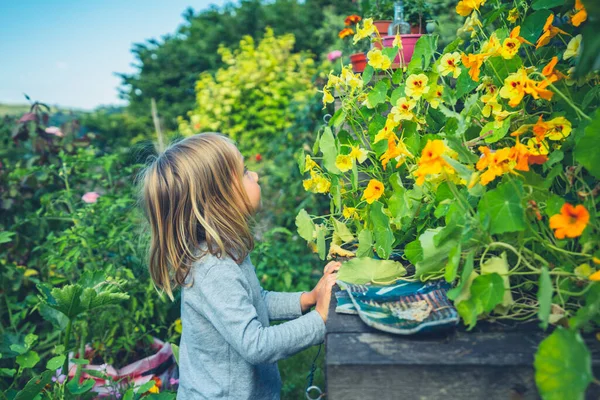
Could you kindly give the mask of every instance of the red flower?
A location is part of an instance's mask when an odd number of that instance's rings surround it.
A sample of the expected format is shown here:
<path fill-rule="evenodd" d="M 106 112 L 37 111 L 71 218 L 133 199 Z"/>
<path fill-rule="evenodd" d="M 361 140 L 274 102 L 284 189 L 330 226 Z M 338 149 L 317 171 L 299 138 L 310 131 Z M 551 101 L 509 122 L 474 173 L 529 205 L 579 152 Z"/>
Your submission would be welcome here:
<path fill-rule="evenodd" d="M 259 153 L 257 153 L 255 157 L 256 161 L 259 162 L 262 160 L 262 155 Z"/>
<path fill-rule="evenodd" d="M 355 24 L 361 21 L 362 19 L 360 16 L 356 15 L 350 15 L 345 18 L 345 25 L 348 26 Z"/>

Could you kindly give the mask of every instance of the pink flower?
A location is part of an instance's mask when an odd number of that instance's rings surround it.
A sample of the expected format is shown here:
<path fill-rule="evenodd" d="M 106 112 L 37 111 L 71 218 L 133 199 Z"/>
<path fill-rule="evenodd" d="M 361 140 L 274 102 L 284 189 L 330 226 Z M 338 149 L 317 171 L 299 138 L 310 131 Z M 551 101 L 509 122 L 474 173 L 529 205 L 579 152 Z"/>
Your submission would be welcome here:
<path fill-rule="evenodd" d="M 63 384 L 66 379 L 66 375 L 62 374 L 62 367 L 56 371 L 54 376 L 52 377 L 52 381 L 54 382 L 58 382 L 58 384 Z"/>
<path fill-rule="evenodd" d="M 58 137 L 64 137 L 64 135 L 60 128 L 54 126 L 50 126 L 45 129 L 45 132 L 48 134 L 54 135 Z"/>
<path fill-rule="evenodd" d="M 170 382 L 169 380 L 171 386 L 178 385 L 179 383 L 179 379 L 174 378 L 170 378 Z"/>
<path fill-rule="evenodd" d="M 88 204 L 95 203 L 100 196 L 101 195 L 96 192 L 87 192 L 82 196 L 82 200 Z"/>
<path fill-rule="evenodd" d="M 329 61 L 333 62 L 334 61 L 342 56 L 342 52 L 339 50 L 335 50 L 328 53 L 327 58 L 328 56 Z"/>

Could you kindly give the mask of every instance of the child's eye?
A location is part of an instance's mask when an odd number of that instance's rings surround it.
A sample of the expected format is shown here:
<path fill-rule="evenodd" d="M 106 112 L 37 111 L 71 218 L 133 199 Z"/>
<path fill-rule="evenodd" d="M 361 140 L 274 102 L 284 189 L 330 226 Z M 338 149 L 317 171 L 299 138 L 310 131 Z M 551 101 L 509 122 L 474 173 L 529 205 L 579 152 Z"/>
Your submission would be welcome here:
<path fill-rule="evenodd" d="M 245 165 L 244 167 L 244 175 L 246 175 L 248 171 L 248 169 Z"/>

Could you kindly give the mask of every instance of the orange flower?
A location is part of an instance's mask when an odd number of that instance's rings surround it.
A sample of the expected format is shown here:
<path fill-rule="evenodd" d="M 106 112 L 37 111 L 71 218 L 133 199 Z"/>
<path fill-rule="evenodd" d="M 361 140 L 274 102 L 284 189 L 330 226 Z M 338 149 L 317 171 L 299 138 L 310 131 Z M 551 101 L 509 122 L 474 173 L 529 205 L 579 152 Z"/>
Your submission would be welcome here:
<path fill-rule="evenodd" d="M 542 73 L 545 76 L 553 83 L 563 78 L 565 78 L 565 75 L 558 71 L 554 69 L 556 65 L 558 62 L 558 57 L 554 56 L 548 64 L 543 68 Z"/>
<path fill-rule="evenodd" d="M 503 175 L 511 170 L 510 161 L 511 161 L 509 157 L 511 152 L 511 148 L 503 148 L 493 152 L 486 146 L 480 146 L 479 151 L 483 153 L 483 157 L 477 162 L 476 166 L 477 170 L 481 171 L 487 168 L 487 169 L 481 176 L 481 184 L 485 186 L 496 178 Z"/>
<path fill-rule="evenodd" d="M 576 12 L 571 18 L 571 23 L 576 27 L 577 27 L 582 23 L 587 20 L 587 12 L 581 0 L 576 0 L 575 3 L 575 8 Z"/>
<path fill-rule="evenodd" d="M 545 163 L 548 159 L 546 155 L 535 155 L 530 152 L 527 146 L 524 145 L 517 140 L 515 146 L 510 149 L 510 159 L 515 162 L 514 169 L 521 171 L 529 171 L 529 166 L 535 164 L 541 164 Z"/>
<path fill-rule="evenodd" d="M 552 23 L 554 19 L 554 15 L 552 13 L 547 19 L 543 29 L 543 34 L 539 38 L 536 44 L 536 49 L 537 49 L 548 44 L 551 39 L 560 33 L 566 34 L 566 32 L 558 28 L 553 26 Z"/>
<path fill-rule="evenodd" d="M 382 162 L 383 169 L 385 170 L 388 163 L 394 158 L 397 162 L 396 168 L 400 167 L 403 163 L 407 157 L 412 157 L 412 154 L 408 150 L 404 142 L 398 139 L 395 134 L 392 133 L 388 138 L 388 150 L 379 158 Z M 398 143 L 395 142 L 398 140 Z"/>
<path fill-rule="evenodd" d="M 583 205 L 572 206 L 571 204 L 565 203 L 561 209 L 560 214 L 553 215 L 550 219 L 550 228 L 556 231 L 554 232 L 556 239 L 564 239 L 565 237 L 574 238 L 579 236 L 582 234 L 588 223 L 590 218 L 589 213 Z"/>
<path fill-rule="evenodd" d="M 345 18 L 345 25 L 348 26 L 355 24 L 361 21 L 362 19 L 360 16 L 356 15 L 350 15 Z"/>
<path fill-rule="evenodd" d="M 354 34 L 354 31 L 350 28 L 345 28 L 341 30 L 338 35 L 340 39 L 342 39 L 348 36 L 350 36 Z"/>
<path fill-rule="evenodd" d="M 438 174 L 445 170 L 450 173 L 454 173 L 454 169 L 443 159 L 443 154 L 446 152 L 447 148 L 442 140 L 429 140 L 422 152 L 421 157 L 418 163 L 418 169 L 413 173 L 417 178 L 416 182 L 418 186 L 423 184 L 427 175 Z"/>
<path fill-rule="evenodd" d="M 465 67 L 469 69 L 469 75 L 473 81 L 478 82 L 479 80 L 480 70 L 482 66 L 485 59 L 489 54 L 471 54 L 467 55 L 462 53 L 462 62 Z"/>
<path fill-rule="evenodd" d="M 372 204 L 374 201 L 379 199 L 383 194 L 385 189 L 383 183 L 375 179 L 371 179 L 368 185 L 363 194 L 362 199 L 366 200 L 368 204 Z"/>

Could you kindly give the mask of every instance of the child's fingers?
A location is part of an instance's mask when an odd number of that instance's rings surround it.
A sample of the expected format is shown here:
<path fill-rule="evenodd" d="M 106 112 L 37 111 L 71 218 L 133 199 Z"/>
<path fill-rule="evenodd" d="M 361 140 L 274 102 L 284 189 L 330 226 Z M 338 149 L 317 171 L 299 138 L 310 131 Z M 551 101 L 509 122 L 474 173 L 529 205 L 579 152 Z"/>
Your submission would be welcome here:
<path fill-rule="evenodd" d="M 334 271 L 337 271 L 341 266 L 341 262 L 335 261 L 331 261 L 333 262 L 329 262 L 324 268 L 324 274 L 330 273 Z"/>

